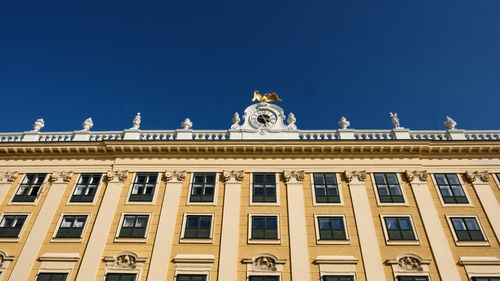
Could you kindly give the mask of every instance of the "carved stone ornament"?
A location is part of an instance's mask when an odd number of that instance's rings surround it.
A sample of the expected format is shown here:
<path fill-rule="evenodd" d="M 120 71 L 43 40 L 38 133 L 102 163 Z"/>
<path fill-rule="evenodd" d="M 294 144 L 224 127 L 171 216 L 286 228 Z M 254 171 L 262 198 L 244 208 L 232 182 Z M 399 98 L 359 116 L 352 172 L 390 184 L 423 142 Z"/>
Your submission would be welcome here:
<path fill-rule="evenodd" d="M 3 172 L 0 172 L 0 182 L 12 182 L 17 178 L 18 174 L 18 172 L 16 171 L 7 171 Z"/>
<path fill-rule="evenodd" d="M 350 182 L 356 179 L 361 182 L 364 182 L 366 179 L 366 171 L 364 170 L 360 171 L 345 171 L 344 174 L 345 177 L 348 182 Z"/>
<path fill-rule="evenodd" d="M 123 181 L 127 178 L 128 174 L 128 171 L 124 170 L 122 171 L 112 170 L 108 170 L 106 174 L 106 179 L 108 182 L 117 181 Z"/>
<path fill-rule="evenodd" d="M 467 171 L 466 173 L 466 177 L 469 182 L 472 183 L 476 182 L 478 180 L 484 183 L 487 183 L 489 179 L 489 175 L 487 171 Z"/>
<path fill-rule="evenodd" d="M 293 113 L 289 113 L 287 120 L 288 126 L 286 126 L 290 129 L 297 129 L 297 126 L 295 125 L 296 119 Z"/>
<path fill-rule="evenodd" d="M 184 129 L 192 129 L 193 124 L 189 118 L 186 118 L 181 124 L 181 128 Z"/>
<path fill-rule="evenodd" d="M 426 182 L 427 178 L 427 174 L 428 175 L 426 170 L 422 170 L 420 171 L 416 170 L 410 171 L 411 170 L 406 170 L 405 173 L 405 175 L 407 179 L 410 183 L 412 183 L 417 179 L 421 181 L 422 182 Z"/>
<path fill-rule="evenodd" d="M 82 125 L 83 131 L 89 131 L 93 126 L 94 125 L 93 122 L 92 118 L 87 118 L 83 123 Z"/>
<path fill-rule="evenodd" d="M 140 113 L 137 113 L 137 114 L 133 120 L 133 126 L 129 129 L 134 129 L 136 130 L 140 128 L 141 121 L 141 117 Z"/>
<path fill-rule="evenodd" d="M 44 121 L 43 118 L 40 118 L 36 120 L 33 125 L 34 131 L 38 132 L 39 131 L 43 128 L 45 124 L 44 125 Z"/>
<path fill-rule="evenodd" d="M 164 177 L 166 181 L 171 181 L 175 178 L 176 180 L 181 182 L 185 179 L 187 172 L 184 170 L 180 171 L 176 170 L 174 171 L 165 171 L 164 173 Z"/>
<path fill-rule="evenodd" d="M 350 121 L 349 121 L 343 116 L 342 116 L 338 123 L 339 128 L 344 129 L 345 129 L 350 126 Z"/>
<path fill-rule="evenodd" d="M 232 123 L 231 129 L 236 129 L 240 128 L 240 125 L 239 124 L 241 120 L 239 114 L 236 112 L 233 114 Z"/>
<path fill-rule="evenodd" d="M 224 182 L 227 182 L 231 180 L 231 179 L 235 179 L 237 181 L 242 181 L 244 176 L 244 171 L 242 170 L 237 171 L 235 170 L 230 171 L 228 170 L 224 170 L 222 174 Z"/>
<path fill-rule="evenodd" d="M 61 183 L 66 182 L 66 183 L 70 181 L 73 175 L 73 172 L 69 171 L 60 171 L 58 172 L 54 172 L 50 175 L 49 180 L 52 183 L 57 182 Z"/>
<path fill-rule="evenodd" d="M 448 116 L 447 115 L 446 119 L 443 124 L 444 124 L 447 129 L 450 130 L 454 130 L 457 124 L 453 119 Z"/>
<path fill-rule="evenodd" d="M 123 268 L 129 268 L 134 269 L 136 266 L 136 258 L 133 256 L 128 254 L 125 254 L 117 256 L 116 261 L 116 265 Z"/>
<path fill-rule="evenodd" d="M 253 264 L 253 266 L 256 270 L 257 269 L 265 271 L 276 271 L 276 262 L 272 257 L 266 256 L 262 256 L 257 258 L 256 258 Z"/>
<path fill-rule="evenodd" d="M 397 113 L 394 113 L 390 112 L 390 116 L 392 124 L 394 129 L 400 128 L 399 118 L 397 117 Z"/>
<path fill-rule="evenodd" d="M 421 261 L 418 259 L 412 256 L 404 256 L 398 259 L 398 266 L 402 269 L 406 271 L 422 271 Z"/>
<path fill-rule="evenodd" d="M 295 178 L 298 182 L 302 182 L 304 180 L 305 172 L 304 170 L 294 171 L 285 171 L 287 170 L 283 171 L 283 177 L 285 181 L 285 182 L 289 182 L 292 178 Z"/>

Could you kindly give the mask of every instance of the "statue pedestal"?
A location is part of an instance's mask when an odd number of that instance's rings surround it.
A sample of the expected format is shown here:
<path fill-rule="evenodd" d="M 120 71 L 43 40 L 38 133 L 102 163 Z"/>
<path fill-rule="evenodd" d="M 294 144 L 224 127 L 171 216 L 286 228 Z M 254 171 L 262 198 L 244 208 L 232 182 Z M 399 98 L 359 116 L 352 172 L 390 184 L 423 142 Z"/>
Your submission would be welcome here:
<path fill-rule="evenodd" d="M 338 129 L 339 137 L 339 139 L 344 140 L 353 140 L 355 139 L 354 134 L 354 129 Z"/>
<path fill-rule="evenodd" d="M 73 141 L 89 141 L 90 139 L 90 133 L 89 131 L 85 131 L 81 130 L 79 131 L 74 131 L 74 136 Z"/>
<path fill-rule="evenodd" d="M 22 142 L 37 141 L 39 141 L 40 136 L 40 132 L 38 131 L 27 131 L 26 133 L 25 131 L 22 140 Z"/>
<path fill-rule="evenodd" d="M 193 138 L 193 130 L 189 129 L 177 129 L 176 132 L 176 140 L 192 140 Z"/>
<path fill-rule="evenodd" d="M 409 130 L 402 127 L 398 127 L 400 128 L 394 128 L 392 131 L 395 138 L 395 139 L 400 140 L 400 139 L 407 140 L 411 139 L 410 137 Z"/>
<path fill-rule="evenodd" d="M 123 140 L 140 140 L 140 130 L 138 129 L 127 129 L 125 130 L 124 131 L 124 135 Z"/>
<path fill-rule="evenodd" d="M 466 140 L 465 131 L 466 130 L 457 130 L 453 129 L 455 130 L 449 130 L 448 129 L 447 134 L 450 140 Z"/>

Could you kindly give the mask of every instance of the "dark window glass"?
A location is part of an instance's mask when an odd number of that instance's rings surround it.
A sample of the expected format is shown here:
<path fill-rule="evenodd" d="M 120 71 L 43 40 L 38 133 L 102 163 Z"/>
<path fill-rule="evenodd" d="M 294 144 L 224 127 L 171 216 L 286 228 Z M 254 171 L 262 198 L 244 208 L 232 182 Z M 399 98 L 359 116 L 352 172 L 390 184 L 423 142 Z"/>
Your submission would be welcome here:
<path fill-rule="evenodd" d="M 476 218 L 472 217 L 459 217 L 455 218 L 450 218 L 457 237 L 458 241 L 485 241 L 485 239 L 476 220 Z"/>
<path fill-rule="evenodd" d="M 186 218 L 186 225 L 185 229 L 184 238 L 210 238 L 211 226 L 211 222 L 212 216 L 206 215 L 188 215 Z"/>
<path fill-rule="evenodd" d="M 134 273 L 107 273 L 106 276 L 106 281 L 135 281 L 136 279 L 136 274 Z"/>
<path fill-rule="evenodd" d="M 383 203 L 404 203 L 404 199 L 398 179 L 396 173 L 375 173 L 374 175 L 380 202 Z"/>
<path fill-rule="evenodd" d="M 500 281 L 500 277 L 474 277 L 473 276 L 472 281 Z"/>
<path fill-rule="evenodd" d="M 214 196 L 215 185 L 216 173 L 195 173 L 193 177 L 193 181 L 191 189 L 190 202 L 213 202 Z"/>
<path fill-rule="evenodd" d="M 80 238 L 87 218 L 87 216 L 83 215 L 76 216 L 70 215 L 68 215 L 63 217 L 61 224 L 56 235 L 57 238 Z"/>
<path fill-rule="evenodd" d="M 320 236 L 320 240 L 346 240 L 346 234 L 344 226 L 343 217 L 318 217 L 319 232 Z"/>
<path fill-rule="evenodd" d="M 65 281 L 67 278 L 67 273 L 39 273 L 37 277 L 36 281 Z"/>
<path fill-rule="evenodd" d="M 279 276 L 250 276 L 250 281 L 279 281 Z"/>
<path fill-rule="evenodd" d="M 202 275 L 184 274 L 180 274 L 178 275 L 177 276 L 176 281 L 206 281 L 206 275 Z"/>
<path fill-rule="evenodd" d="M 1 221 L 0 222 L 0 237 L 9 238 L 16 238 L 18 237 L 22 227 L 27 217 L 26 215 L 4 215 Z"/>
<path fill-rule="evenodd" d="M 101 174 L 82 174 L 79 179 L 77 183 L 74 191 L 70 200 L 70 202 L 92 202 L 96 193 L 99 184 L 101 179 Z"/>
<path fill-rule="evenodd" d="M 352 276 L 323 276 L 323 281 L 354 281 L 354 277 Z"/>
<path fill-rule="evenodd" d="M 34 202 L 36 199 L 40 190 L 41 186 L 45 179 L 46 174 L 26 174 L 15 195 L 12 201 L 15 202 Z"/>
<path fill-rule="evenodd" d="M 424 276 L 398 276 L 398 281 L 429 281 L 428 277 Z"/>
<path fill-rule="evenodd" d="M 158 174 L 156 173 L 137 173 L 133 183 L 129 201 L 138 202 L 152 202 Z"/>
<path fill-rule="evenodd" d="M 444 203 L 451 204 L 459 204 L 468 203 L 468 201 L 460 182 L 456 174 L 435 174 L 435 178 L 439 188 L 441 195 L 443 199 Z"/>
<path fill-rule="evenodd" d="M 276 181 L 274 173 L 253 173 L 253 196 L 252 201 L 255 202 L 268 202 L 266 203 L 276 202 Z"/>
<path fill-rule="evenodd" d="M 278 235 L 277 216 L 252 216 L 252 232 L 251 239 L 278 239 Z"/>
<path fill-rule="evenodd" d="M 416 240 L 412 227 L 411 222 L 409 217 L 384 217 L 385 223 L 387 228 L 387 232 L 390 240 Z"/>
<path fill-rule="evenodd" d="M 144 238 L 148 221 L 149 216 L 145 215 L 125 215 L 123 221 L 121 229 L 119 236 L 121 238 Z"/>
<path fill-rule="evenodd" d="M 335 173 L 314 173 L 313 175 L 314 181 L 315 193 L 316 203 L 340 203 L 339 189 Z"/>

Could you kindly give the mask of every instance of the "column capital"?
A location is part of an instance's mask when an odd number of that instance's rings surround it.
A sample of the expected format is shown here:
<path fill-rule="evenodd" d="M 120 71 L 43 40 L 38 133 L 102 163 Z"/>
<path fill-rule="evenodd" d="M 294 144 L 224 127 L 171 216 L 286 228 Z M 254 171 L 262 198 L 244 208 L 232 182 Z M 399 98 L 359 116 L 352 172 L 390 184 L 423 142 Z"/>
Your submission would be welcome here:
<path fill-rule="evenodd" d="M 304 180 L 305 172 L 304 170 L 291 170 L 289 171 L 285 170 L 284 169 L 283 174 L 284 181 L 288 183 L 289 182 L 293 179 L 294 179 L 298 182 L 302 182 Z"/>
<path fill-rule="evenodd" d="M 4 172 L 0 172 L 0 183 L 5 182 L 13 182 L 17 177 L 19 173 L 16 171 L 2 171 Z"/>
<path fill-rule="evenodd" d="M 366 179 L 366 170 L 361 170 L 359 171 L 344 171 L 344 175 L 347 181 L 347 182 L 352 183 L 350 182 L 355 181 L 364 182 Z"/>
<path fill-rule="evenodd" d="M 54 183 L 66 183 L 70 181 L 73 175 L 73 172 L 71 171 L 56 171 L 52 173 L 51 173 L 49 177 L 49 182 Z"/>
<path fill-rule="evenodd" d="M 405 176 L 407 180 L 411 183 L 425 183 L 427 179 L 427 176 L 428 174 L 426 170 L 419 170 L 421 171 L 416 170 L 410 171 L 411 170 L 406 170 L 405 172 Z"/>
<path fill-rule="evenodd" d="M 230 171 L 228 170 L 224 170 L 222 174 L 223 180 L 224 182 L 235 181 L 241 182 L 243 179 L 244 175 L 244 171 L 242 170 L 234 170 Z"/>
<path fill-rule="evenodd" d="M 128 171 L 126 170 L 120 170 L 122 171 L 114 170 L 108 170 L 105 176 L 107 182 L 122 182 L 126 179 L 128 175 Z"/>
<path fill-rule="evenodd" d="M 173 171 L 166 171 L 163 173 L 165 180 L 169 182 L 171 181 L 178 182 L 182 182 L 185 178 L 187 174 L 186 170 L 178 171 L 179 170 L 175 170 Z"/>
<path fill-rule="evenodd" d="M 478 181 L 484 183 L 488 183 L 489 176 L 488 171 L 467 171 L 465 174 L 468 182 L 474 184 L 472 183 L 477 183 Z"/>

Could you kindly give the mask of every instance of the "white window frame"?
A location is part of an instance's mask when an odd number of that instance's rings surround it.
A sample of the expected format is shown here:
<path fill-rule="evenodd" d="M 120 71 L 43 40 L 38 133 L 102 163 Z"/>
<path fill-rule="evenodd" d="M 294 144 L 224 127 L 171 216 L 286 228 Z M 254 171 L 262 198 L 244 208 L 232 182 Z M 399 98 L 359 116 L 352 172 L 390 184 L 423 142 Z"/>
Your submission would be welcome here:
<path fill-rule="evenodd" d="M 316 244 L 341 244 L 345 245 L 347 244 L 351 244 L 349 233 L 347 225 L 346 216 L 345 214 L 314 214 L 314 221 L 316 237 Z M 320 218 L 321 217 L 342 217 L 346 238 L 346 240 L 321 240 L 320 237 L 318 218 Z"/>
<path fill-rule="evenodd" d="M 147 241 L 150 227 L 152 218 L 152 212 L 142 212 L 144 213 L 136 212 L 122 212 L 120 216 L 120 219 L 117 230 L 115 234 L 114 242 L 133 243 L 146 243 Z M 148 221 L 145 232 L 145 237 L 143 238 L 130 238 L 132 237 L 123 238 L 119 237 L 124 219 L 125 215 L 129 215 L 142 216 L 147 215 L 148 217 Z"/>
<path fill-rule="evenodd" d="M 413 217 L 411 214 L 380 214 L 379 216 L 380 218 L 385 240 L 386 245 L 420 245 L 420 241 L 418 233 L 416 229 L 416 228 Z M 384 218 L 386 217 L 394 217 L 409 218 L 415 238 L 415 240 L 390 240 L 389 237 L 386 223 Z"/>
<path fill-rule="evenodd" d="M 331 272 L 326 273 L 324 272 L 320 272 L 320 281 L 323 281 L 323 277 L 326 276 L 351 276 L 353 277 L 353 281 L 357 281 L 357 279 L 356 274 L 350 273 Z"/>
<path fill-rule="evenodd" d="M 342 185 L 340 179 L 339 172 L 333 171 L 325 171 L 327 172 L 320 171 L 316 171 L 310 173 L 311 192 L 313 201 L 313 206 L 344 206 L 344 202 L 342 190 Z M 340 201 L 339 203 L 318 203 L 316 200 L 315 188 L 314 179 L 314 173 L 321 174 L 331 173 L 335 174 L 337 182 Z"/>
<path fill-rule="evenodd" d="M 38 202 L 46 187 L 47 186 L 50 175 L 50 173 L 46 172 L 32 172 L 28 173 L 24 173 L 24 175 L 21 180 L 18 184 L 16 189 L 14 191 L 8 204 L 9 205 L 28 205 L 33 206 L 37 205 Z M 37 194 L 36 199 L 32 202 L 14 202 L 13 200 L 17 193 L 23 181 L 26 177 L 29 174 L 46 174 L 45 178 L 43 182 L 40 186 L 40 188 Z"/>
<path fill-rule="evenodd" d="M 126 205 L 155 205 L 157 197 L 160 180 L 162 175 L 161 172 L 152 171 L 144 172 L 140 171 L 142 172 L 134 172 L 134 175 L 129 185 L 129 189 L 125 204 Z M 142 174 L 140 173 L 149 174 L 157 173 L 157 177 L 154 189 L 153 198 L 151 202 L 143 201 L 130 201 L 130 197 L 132 194 L 133 186 L 136 178 L 138 174 Z"/>
<path fill-rule="evenodd" d="M 7 216 L 25 215 L 27 216 L 20 231 L 19 232 L 18 237 L 14 238 L 9 238 L 3 237 L 5 238 L 0 238 L 0 242 L 19 242 L 19 240 L 21 237 L 28 223 L 31 216 L 31 213 L 29 212 L 3 212 L 0 218 L 0 222 L 3 220 L 4 216 L 9 215 Z"/>
<path fill-rule="evenodd" d="M 446 215 L 446 219 L 448 223 L 449 228 L 453 238 L 456 246 L 490 246 L 490 243 L 488 238 L 480 221 L 478 216 L 473 214 L 453 214 L 451 215 Z M 459 241 L 457 236 L 452 222 L 451 223 L 451 218 L 475 218 L 476 222 L 477 223 L 482 234 L 485 239 L 485 241 Z"/>
<path fill-rule="evenodd" d="M 499 189 L 500 189 L 500 182 L 498 176 L 497 178 L 497 174 L 500 175 L 500 171 L 498 172 L 492 172 L 493 177 L 496 184 Z"/>
<path fill-rule="evenodd" d="M 411 273 L 397 273 L 394 277 L 396 281 L 398 281 L 398 277 L 401 276 L 401 277 L 410 276 L 427 277 L 429 281 L 432 281 L 430 274 L 427 272 L 423 273 L 419 272 L 415 272 Z"/>
<path fill-rule="evenodd" d="M 96 173 L 90 172 L 83 172 L 79 173 L 78 177 L 73 187 L 66 203 L 66 205 L 89 205 L 95 206 L 97 201 L 98 197 L 100 197 L 99 193 L 103 187 L 104 179 L 103 181 L 104 176 L 102 172 L 94 172 Z M 80 179 L 82 174 L 101 174 L 101 179 L 97 187 L 96 194 L 95 194 L 92 202 L 72 202 L 70 201 L 74 193 L 79 180 Z"/>
<path fill-rule="evenodd" d="M 137 281 L 141 280 L 142 270 L 138 269 L 139 268 L 131 269 L 127 268 L 121 269 L 115 269 L 107 268 L 106 266 L 102 279 L 102 281 L 105 281 L 108 273 L 127 274 L 136 274 L 136 278 L 135 281 Z"/>
<path fill-rule="evenodd" d="M 260 172 L 251 172 L 250 179 L 250 190 L 249 205 L 252 206 L 260 206 L 258 205 L 265 206 L 280 206 L 280 187 L 279 173 L 273 172 L 268 172 L 264 171 L 262 172 L 258 171 Z M 274 173 L 275 175 L 276 198 L 276 202 L 268 202 L 270 203 L 262 202 L 253 202 L 253 178 L 255 173 L 259 174 L 260 173 Z"/>
<path fill-rule="evenodd" d="M 281 244 L 281 229 L 280 214 L 278 213 L 249 213 L 248 216 L 248 232 L 247 243 L 250 244 Z M 277 239 L 252 239 L 252 231 L 253 217 L 256 216 L 276 216 L 277 218 Z"/>
<path fill-rule="evenodd" d="M 470 197 L 467 191 L 467 189 L 461 177 L 462 173 L 457 172 L 439 171 L 435 171 L 430 174 L 432 174 L 431 178 L 436 191 L 437 191 L 439 200 L 440 200 L 442 207 L 472 207 L 474 206 Z M 438 184 L 435 178 L 435 174 L 456 174 L 459 181 L 466 197 L 468 201 L 468 203 L 453 204 L 454 203 L 445 203 L 442 197 L 442 195 Z"/>
<path fill-rule="evenodd" d="M 409 202 L 402 184 L 403 183 L 399 172 L 389 172 L 377 171 L 375 172 L 370 172 L 370 176 L 372 181 L 372 185 L 376 198 L 377 202 L 377 206 L 409 206 Z M 393 203 L 387 202 L 381 202 L 380 199 L 378 190 L 377 185 L 375 179 L 375 173 L 379 173 L 388 174 L 393 173 L 391 174 L 396 174 L 397 178 L 399 182 L 400 189 L 404 200 L 404 202 L 397 202 Z"/>
<path fill-rule="evenodd" d="M 71 213 L 73 212 L 68 212 L 66 213 L 62 213 L 59 218 L 55 229 L 51 238 L 50 242 L 54 242 L 56 243 L 60 242 L 71 243 L 78 243 L 83 241 L 83 238 L 89 225 L 89 221 L 91 218 L 91 213 L 89 212 L 83 213 L 85 212 L 79 212 Z M 56 237 L 64 217 L 65 216 L 87 216 L 84 227 L 83 226 L 82 232 L 80 236 L 80 238 L 60 238 Z"/>
<path fill-rule="evenodd" d="M 191 172 L 190 174 L 190 178 L 188 192 L 187 196 L 186 205 L 217 205 L 217 201 L 219 186 L 219 180 L 220 174 L 219 172 L 201 171 L 195 171 L 197 172 Z M 190 202 L 190 200 L 192 189 L 193 184 L 194 176 L 195 173 L 215 173 L 215 179 L 214 194 L 214 198 L 213 202 Z"/>
<path fill-rule="evenodd" d="M 250 281 L 250 277 L 253 276 L 277 276 L 279 281 L 281 281 L 283 280 L 282 276 L 282 272 L 276 272 L 272 271 L 266 272 L 261 272 L 255 271 L 253 272 L 247 272 L 247 278 L 246 280 Z"/>
<path fill-rule="evenodd" d="M 214 223 L 215 217 L 215 213 L 184 213 L 183 216 L 182 228 L 179 243 L 193 243 L 200 244 L 198 243 L 208 244 L 212 244 L 213 242 L 214 229 L 215 221 Z M 209 238 L 185 238 L 185 233 L 187 221 L 187 215 L 192 216 L 211 216 L 211 219 L 210 234 Z"/>

